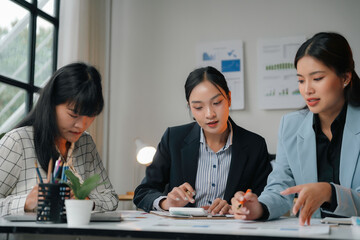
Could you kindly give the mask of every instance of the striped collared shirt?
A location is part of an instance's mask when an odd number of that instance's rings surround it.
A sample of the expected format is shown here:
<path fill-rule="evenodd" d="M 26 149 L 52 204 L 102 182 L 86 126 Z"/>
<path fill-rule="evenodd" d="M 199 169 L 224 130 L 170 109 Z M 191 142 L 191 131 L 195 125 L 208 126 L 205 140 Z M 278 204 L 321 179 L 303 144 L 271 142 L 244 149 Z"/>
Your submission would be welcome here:
<path fill-rule="evenodd" d="M 232 144 L 232 138 L 233 134 L 232 127 L 230 122 L 228 122 L 228 126 L 230 129 L 230 133 L 227 140 L 226 144 L 219 151 L 215 153 L 207 144 L 205 138 L 202 128 L 200 130 L 200 142 L 199 157 L 197 173 L 195 187 L 196 194 L 195 199 L 195 203 L 196 207 L 211 205 L 213 201 L 217 198 L 223 199 L 226 187 L 227 180 L 230 167 L 232 151 L 231 152 Z"/>

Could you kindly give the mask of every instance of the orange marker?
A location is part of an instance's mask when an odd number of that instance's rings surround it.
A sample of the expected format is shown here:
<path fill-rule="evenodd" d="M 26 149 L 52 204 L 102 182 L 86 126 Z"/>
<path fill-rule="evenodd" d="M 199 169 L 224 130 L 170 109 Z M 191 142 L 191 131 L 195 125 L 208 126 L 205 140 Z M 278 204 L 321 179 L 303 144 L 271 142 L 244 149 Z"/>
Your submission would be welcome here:
<path fill-rule="evenodd" d="M 243 206 L 246 201 L 245 197 L 243 200 L 244 201 L 240 201 L 238 206 L 237 209 L 239 209 Z M 247 189 L 246 194 L 245 192 L 245 196 L 247 193 L 251 192 L 251 189 Z"/>

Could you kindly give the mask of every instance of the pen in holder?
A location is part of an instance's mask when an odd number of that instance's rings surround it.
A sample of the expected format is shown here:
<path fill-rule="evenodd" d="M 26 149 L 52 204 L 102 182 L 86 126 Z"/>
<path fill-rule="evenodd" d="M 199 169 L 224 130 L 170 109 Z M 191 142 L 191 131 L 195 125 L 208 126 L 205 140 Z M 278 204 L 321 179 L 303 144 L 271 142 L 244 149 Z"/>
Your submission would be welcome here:
<path fill-rule="evenodd" d="M 66 212 L 64 203 L 65 199 L 70 199 L 70 190 L 66 184 L 62 183 L 56 183 L 48 184 L 42 183 L 39 184 L 38 197 L 37 220 L 37 222 L 46 223 L 46 222 L 51 223 L 66 223 Z"/>

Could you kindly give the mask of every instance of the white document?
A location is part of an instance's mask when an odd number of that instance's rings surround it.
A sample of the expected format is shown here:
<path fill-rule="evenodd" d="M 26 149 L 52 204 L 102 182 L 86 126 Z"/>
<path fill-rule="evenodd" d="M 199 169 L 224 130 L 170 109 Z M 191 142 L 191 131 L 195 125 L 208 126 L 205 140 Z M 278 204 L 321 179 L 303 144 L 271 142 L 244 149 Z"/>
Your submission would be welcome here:
<path fill-rule="evenodd" d="M 270 236 L 278 236 L 291 237 L 310 236 L 321 235 L 330 233 L 330 225 L 320 223 L 320 220 L 312 219 L 310 226 L 299 226 L 299 218 L 293 218 L 283 219 L 261 222 L 248 220 L 228 219 L 217 220 L 213 218 L 211 221 L 202 219 L 197 220 L 194 218 L 194 220 L 170 219 L 168 218 L 163 221 L 150 221 L 147 223 L 152 224 L 146 227 L 154 230 L 161 229 L 161 231 L 168 229 L 173 231 L 196 232 L 202 232 L 205 228 L 209 233 L 220 234 L 225 232 L 228 234 L 244 234 Z"/>

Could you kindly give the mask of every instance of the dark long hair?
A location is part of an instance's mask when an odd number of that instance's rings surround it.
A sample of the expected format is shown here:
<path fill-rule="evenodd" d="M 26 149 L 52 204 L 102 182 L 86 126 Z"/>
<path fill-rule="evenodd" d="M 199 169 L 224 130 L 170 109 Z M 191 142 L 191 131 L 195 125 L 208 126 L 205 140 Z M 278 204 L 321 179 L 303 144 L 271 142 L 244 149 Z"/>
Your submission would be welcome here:
<path fill-rule="evenodd" d="M 210 82 L 221 92 L 220 88 L 224 90 L 227 99 L 230 99 L 229 93 L 229 89 L 225 78 L 223 74 L 215 68 L 210 66 L 206 66 L 208 67 L 204 67 L 196 69 L 190 73 L 186 81 L 185 86 L 185 94 L 187 102 L 189 101 L 189 98 L 192 91 L 197 85 L 206 80 Z"/>
<path fill-rule="evenodd" d="M 57 159 L 59 155 L 55 146 L 55 140 L 59 135 L 59 130 L 57 124 L 55 107 L 60 104 L 69 103 L 74 103 L 74 114 L 83 115 L 93 117 L 101 113 L 104 105 L 101 83 L 101 77 L 98 71 L 92 66 L 82 63 L 74 63 L 65 66 L 56 71 L 44 88 L 40 92 L 40 96 L 36 105 L 33 109 L 15 128 L 26 126 L 33 126 L 34 130 L 34 139 L 35 149 L 40 165 L 46 172 L 50 158 Z"/>
<path fill-rule="evenodd" d="M 352 73 L 352 77 L 350 83 L 345 87 L 344 92 L 345 100 L 349 103 L 354 106 L 360 106 L 360 80 L 355 70 L 355 64 L 353 58 L 352 51 L 346 39 L 341 35 L 337 33 L 327 32 L 321 32 L 316 34 L 301 45 L 296 54 L 294 62 L 295 67 L 297 68 L 297 64 L 300 59 L 305 56 L 310 56 L 320 61 L 328 67 L 334 70 L 339 77 L 344 77 L 346 73 Z"/>

